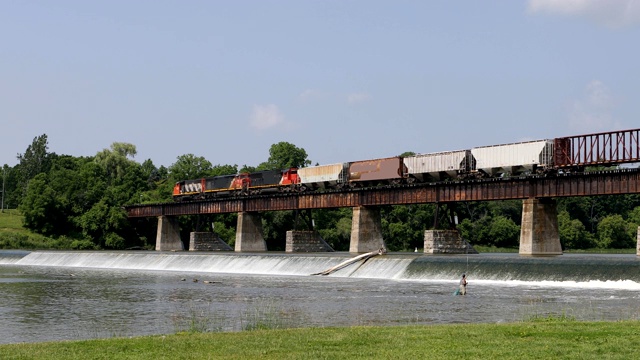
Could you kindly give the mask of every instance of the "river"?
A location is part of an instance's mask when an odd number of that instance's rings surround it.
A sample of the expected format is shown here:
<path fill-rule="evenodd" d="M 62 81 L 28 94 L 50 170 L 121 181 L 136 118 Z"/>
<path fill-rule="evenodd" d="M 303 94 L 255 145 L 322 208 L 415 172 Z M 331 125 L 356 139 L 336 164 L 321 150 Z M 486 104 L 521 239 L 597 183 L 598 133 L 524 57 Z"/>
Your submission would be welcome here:
<path fill-rule="evenodd" d="M 582 320 L 607 320 L 640 319 L 640 259 L 634 255 L 566 255 L 541 258 L 522 257 L 516 254 L 494 254 L 439 256 L 428 256 L 417 254 L 388 254 L 354 264 L 327 276 L 312 276 L 353 256 L 347 253 L 303 254 L 266 253 L 257 254 L 126 251 L 122 252 L 0 251 L 0 343 L 34 342 L 175 333 L 179 331 L 237 331 L 259 327 L 331 327 L 335 326 L 514 322 L 537 317 L 566 316 Z M 468 296 L 453 296 L 462 273 L 468 274 Z"/>

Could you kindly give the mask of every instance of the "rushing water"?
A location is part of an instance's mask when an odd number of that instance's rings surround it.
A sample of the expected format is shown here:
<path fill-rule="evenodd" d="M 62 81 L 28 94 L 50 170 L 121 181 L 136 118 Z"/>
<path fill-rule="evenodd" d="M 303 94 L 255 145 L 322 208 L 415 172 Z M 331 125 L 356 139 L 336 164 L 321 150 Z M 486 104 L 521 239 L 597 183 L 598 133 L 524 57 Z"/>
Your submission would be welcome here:
<path fill-rule="evenodd" d="M 640 319 L 640 259 L 634 255 L 566 255 L 546 258 L 521 257 L 516 254 L 487 254 L 463 256 L 422 256 L 415 254 L 390 254 L 354 264 L 328 276 L 310 276 L 350 258 L 349 254 L 210 254 L 141 252 L 34 252 L 0 251 L 0 343 L 6 343 L 170 333 L 187 330 L 236 331 L 260 325 L 293 327 L 457 323 L 464 322 L 513 322 L 537 316 L 564 315 L 587 320 Z M 452 296 L 462 272 L 468 273 L 468 296 Z"/>

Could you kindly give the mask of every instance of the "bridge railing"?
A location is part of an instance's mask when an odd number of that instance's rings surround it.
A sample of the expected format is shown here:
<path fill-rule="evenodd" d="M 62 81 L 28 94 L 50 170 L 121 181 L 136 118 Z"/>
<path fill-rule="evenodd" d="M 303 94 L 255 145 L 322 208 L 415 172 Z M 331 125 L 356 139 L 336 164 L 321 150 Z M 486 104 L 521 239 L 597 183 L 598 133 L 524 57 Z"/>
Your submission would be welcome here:
<path fill-rule="evenodd" d="M 640 162 L 640 129 L 598 133 L 558 138 L 555 139 L 555 165 L 559 167 L 570 167 L 596 165 L 613 165 L 627 163 Z"/>

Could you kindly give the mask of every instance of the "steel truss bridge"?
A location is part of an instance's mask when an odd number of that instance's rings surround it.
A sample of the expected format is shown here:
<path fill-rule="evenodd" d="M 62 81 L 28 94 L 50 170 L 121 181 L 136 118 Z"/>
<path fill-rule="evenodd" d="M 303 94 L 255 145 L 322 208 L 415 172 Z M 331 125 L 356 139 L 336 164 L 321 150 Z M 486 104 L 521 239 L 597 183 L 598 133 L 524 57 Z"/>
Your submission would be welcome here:
<path fill-rule="evenodd" d="M 534 176 L 416 184 L 301 193 L 282 193 L 241 197 L 231 197 L 201 201 L 130 205 L 124 207 L 129 217 L 147 217 L 271 211 L 369 206 L 480 201 L 544 198 L 631 194 L 640 194 L 640 168 L 632 169 L 565 174 L 550 176 Z"/>

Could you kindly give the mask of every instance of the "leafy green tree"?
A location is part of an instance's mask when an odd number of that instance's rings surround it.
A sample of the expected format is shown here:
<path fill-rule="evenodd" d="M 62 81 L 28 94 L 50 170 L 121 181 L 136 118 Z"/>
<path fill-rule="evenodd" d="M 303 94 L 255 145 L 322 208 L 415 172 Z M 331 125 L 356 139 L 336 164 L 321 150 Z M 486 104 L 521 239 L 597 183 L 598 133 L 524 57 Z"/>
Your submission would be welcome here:
<path fill-rule="evenodd" d="M 593 235 L 587 231 L 583 223 L 577 219 L 571 219 L 569 213 L 565 210 L 558 212 L 558 223 L 560 240 L 563 249 L 587 249 L 595 246 Z"/>
<path fill-rule="evenodd" d="M 270 156 L 266 162 L 260 164 L 257 168 L 257 170 L 282 170 L 294 167 L 301 168 L 309 165 L 313 162 L 307 159 L 307 153 L 303 148 L 299 148 L 292 144 L 287 142 L 280 142 L 271 146 L 269 152 Z"/>
<path fill-rule="evenodd" d="M 217 165 L 213 166 L 213 167 L 209 173 L 209 177 L 210 176 L 234 175 L 238 173 L 238 166 L 236 165 L 230 165 L 226 164 L 228 165 Z"/>
<path fill-rule="evenodd" d="M 235 240 L 236 234 L 235 224 L 229 224 L 229 221 L 214 221 L 214 226 L 213 231 L 224 241 L 233 248 L 235 244 Z M 232 215 L 233 219 L 237 224 L 237 218 L 236 214 L 224 214 L 227 215 Z"/>
<path fill-rule="evenodd" d="M 66 223 L 65 213 L 60 210 L 65 207 L 61 202 L 57 192 L 49 183 L 49 177 L 44 173 L 40 173 L 33 178 L 29 183 L 25 196 L 19 208 L 24 216 L 24 227 L 38 233 L 45 235 L 56 235 L 59 230 L 57 226 Z"/>
<path fill-rule="evenodd" d="M 113 142 L 110 149 L 105 149 L 95 155 L 95 162 L 102 166 L 102 167 L 109 178 L 118 180 L 124 177 L 129 167 L 134 166 L 134 161 L 128 158 L 133 158 L 137 153 L 136 146 L 128 143 Z"/>
<path fill-rule="evenodd" d="M 350 246 L 350 242 L 352 219 L 352 208 L 341 208 L 339 209 L 319 209 L 313 211 L 313 218 L 315 221 L 315 228 L 323 239 L 336 251 L 348 251 Z"/>
<path fill-rule="evenodd" d="M 210 162 L 203 157 L 197 157 L 192 154 L 186 154 L 178 157 L 176 162 L 168 167 L 170 177 L 174 182 L 176 181 L 194 179 L 205 177 L 210 174 L 213 169 L 211 162 Z"/>
<path fill-rule="evenodd" d="M 493 246 L 500 247 L 517 247 L 520 233 L 520 227 L 514 223 L 511 219 L 504 216 L 494 216 L 492 219 L 488 235 Z"/>
<path fill-rule="evenodd" d="M 598 225 L 596 244 L 599 248 L 628 248 L 634 246 L 634 239 L 630 236 L 628 224 L 621 215 L 616 214 L 614 215 L 609 215 L 603 218 Z"/>
<path fill-rule="evenodd" d="M 493 217 L 502 216 L 507 218 L 511 220 L 515 225 L 520 225 L 522 217 L 522 200 L 504 200 L 502 201 L 498 201 L 488 202 L 487 205 L 489 211 Z"/>
<path fill-rule="evenodd" d="M 20 190 L 20 196 L 22 196 L 26 193 L 29 181 L 34 178 L 37 174 L 48 172 L 50 164 L 50 155 L 48 152 L 48 144 L 47 135 L 44 134 L 34 138 L 32 144 L 28 146 L 24 154 L 18 154 L 17 158 L 20 162 L 16 167 L 19 183 L 23 184 Z"/>
<path fill-rule="evenodd" d="M 434 222 L 435 208 L 433 204 L 414 204 L 410 205 L 401 205 L 385 207 L 381 207 L 382 227 L 383 237 L 388 248 L 393 251 L 406 251 L 411 250 L 417 247 L 422 247 L 424 243 L 424 231 L 430 228 Z"/>
<path fill-rule="evenodd" d="M 249 166 L 245 164 L 239 169 L 239 173 L 252 173 L 257 171 L 257 168 L 253 166 Z"/>
<path fill-rule="evenodd" d="M 629 212 L 628 217 L 628 221 L 632 224 L 636 226 L 640 226 L 640 206 L 636 206 L 633 210 Z"/>
<path fill-rule="evenodd" d="M 596 229 L 600 212 L 600 206 L 593 198 L 587 197 L 574 197 L 570 198 L 563 198 L 558 200 L 558 212 L 567 211 L 573 219 L 577 219 L 584 224 L 586 229 L 591 232 L 594 233 Z"/>
<path fill-rule="evenodd" d="M 474 221 L 470 219 L 465 219 L 459 224 L 457 228 L 460 233 L 462 238 L 473 244 L 490 246 L 495 244 L 490 233 L 492 220 L 491 216 L 486 215 Z"/>
<path fill-rule="evenodd" d="M 18 207 L 14 204 L 18 204 L 14 200 L 14 196 L 15 190 L 17 186 L 17 182 L 15 178 L 15 172 L 12 167 L 10 167 L 5 163 L 0 171 L 2 177 L 0 180 L 0 197 L 2 197 L 2 202 L 0 211 L 7 208 L 14 208 Z"/>

